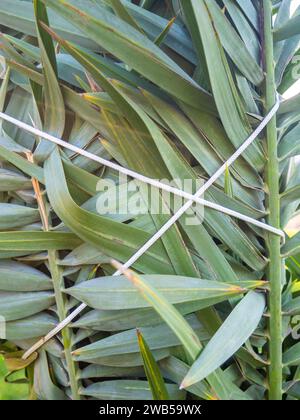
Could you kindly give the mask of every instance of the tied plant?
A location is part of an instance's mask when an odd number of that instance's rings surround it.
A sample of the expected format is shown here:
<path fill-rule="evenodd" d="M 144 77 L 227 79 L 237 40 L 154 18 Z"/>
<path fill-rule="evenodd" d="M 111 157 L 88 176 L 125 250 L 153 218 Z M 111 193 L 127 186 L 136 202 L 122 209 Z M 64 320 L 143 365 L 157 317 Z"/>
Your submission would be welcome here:
<path fill-rule="evenodd" d="M 154 215 L 149 206 L 142 214 L 118 211 L 129 197 L 121 194 L 122 184 L 117 171 L 29 133 L 0 118 L 0 314 L 6 331 L 1 336 L 0 349 L 6 363 L 8 381 L 12 382 L 21 376 L 28 385 L 28 398 L 46 400 L 114 399 L 133 400 L 296 400 L 300 399 L 300 349 L 299 345 L 300 285 L 300 233 L 291 228 L 298 215 L 300 200 L 300 111 L 299 95 L 282 102 L 278 112 L 260 136 L 205 193 L 205 199 L 285 231 L 287 239 L 206 206 L 203 215 L 193 214 L 199 223 L 189 224 L 183 216 L 127 271 L 121 266 L 158 231 L 176 211 L 174 202 L 157 189 L 155 197 L 162 211 Z M 82 149 L 154 179 L 206 181 L 227 161 L 251 134 L 276 103 L 277 92 L 282 95 L 299 79 L 300 9 L 291 13 L 292 0 L 135 0 L 1 0 L 0 5 L 0 111 Z M 88 305 L 70 324 L 27 359 L 21 356 L 37 341 L 48 333 L 82 303 Z M 99 214 L 99 203 L 105 204 L 104 193 L 115 205 L 104 214 Z M 135 192 L 135 202 L 146 202 L 143 189 Z M 116 266 L 121 275 L 112 276 Z M 136 181 L 129 179 L 132 188 Z"/>

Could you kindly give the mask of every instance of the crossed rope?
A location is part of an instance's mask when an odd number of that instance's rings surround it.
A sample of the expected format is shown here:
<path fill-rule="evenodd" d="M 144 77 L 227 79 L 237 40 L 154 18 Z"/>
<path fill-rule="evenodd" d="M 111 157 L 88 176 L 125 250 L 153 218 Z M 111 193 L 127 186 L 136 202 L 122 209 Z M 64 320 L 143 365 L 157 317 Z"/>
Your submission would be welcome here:
<path fill-rule="evenodd" d="M 213 185 L 218 178 L 224 174 L 227 169 L 232 165 L 255 140 L 276 114 L 280 105 L 280 95 L 277 93 L 276 103 L 256 129 L 242 145 L 237 150 L 215 173 L 194 195 L 188 193 L 184 191 L 145 176 L 102 158 L 53 136 L 1 112 L 0 117 L 5 120 L 34 135 L 49 141 L 59 146 L 63 147 L 94 161 L 144 183 L 148 184 L 188 200 L 143 246 L 117 271 L 112 275 L 115 276 L 122 274 L 122 270 L 129 268 L 161 238 L 195 202 L 215 210 L 244 221 L 261 228 L 266 231 L 281 237 L 285 240 L 285 233 L 281 230 L 235 211 L 214 203 L 208 201 L 201 198 L 205 191 Z M 88 306 L 83 303 L 45 336 L 24 353 L 23 359 L 26 359 L 43 345 L 56 335 Z"/>

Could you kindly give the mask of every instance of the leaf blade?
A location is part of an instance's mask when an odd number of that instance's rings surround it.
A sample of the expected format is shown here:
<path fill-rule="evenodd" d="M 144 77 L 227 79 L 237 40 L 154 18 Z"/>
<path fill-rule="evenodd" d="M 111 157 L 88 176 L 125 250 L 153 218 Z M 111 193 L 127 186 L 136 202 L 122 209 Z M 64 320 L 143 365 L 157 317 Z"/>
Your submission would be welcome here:
<path fill-rule="evenodd" d="M 141 354 L 143 359 L 145 372 L 147 377 L 148 381 L 152 394 L 154 400 L 169 400 L 170 398 L 164 381 L 159 368 L 156 361 L 153 356 L 141 332 L 137 329 L 137 336 Z"/>
<path fill-rule="evenodd" d="M 182 384 L 182 388 L 188 387 L 202 380 L 213 372 L 232 356 L 247 340 L 257 326 L 263 314 L 265 307 L 265 298 L 260 294 L 251 291 L 236 307 L 229 316 L 201 353 L 197 360 L 193 365 L 184 379 Z M 242 321 L 243 329 L 239 328 Z M 232 337 L 232 329 L 234 334 Z"/>

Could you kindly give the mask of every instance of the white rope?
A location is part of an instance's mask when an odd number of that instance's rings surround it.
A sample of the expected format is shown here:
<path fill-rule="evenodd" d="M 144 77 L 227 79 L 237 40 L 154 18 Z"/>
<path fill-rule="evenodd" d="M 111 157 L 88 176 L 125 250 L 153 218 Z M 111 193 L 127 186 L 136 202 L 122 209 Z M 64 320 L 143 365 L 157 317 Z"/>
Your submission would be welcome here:
<path fill-rule="evenodd" d="M 153 186 L 157 188 L 189 200 L 192 200 L 199 204 L 244 221 L 272 233 L 285 239 L 285 235 L 283 231 L 273 227 L 267 224 L 233 210 L 229 209 L 225 207 L 200 198 L 196 198 L 191 194 L 179 189 L 150 178 L 100 157 L 60 139 L 53 136 L 1 112 L 0 113 L 0 117 L 32 134 L 45 139 L 94 161 L 139 181 Z M 250 143 L 258 136 L 278 110 L 280 101 L 279 101 L 277 109 L 277 103 L 251 136 L 248 140 Z M 218 172 L 214 173 L 215 178 L 213 182 L 224 173 L 223 165 Z M 225 163 L 225 168 L 231 164 L 229 159 L 229 161 Z M 219 176 L 219 171 L 221 172 Z"/>
<path fill-rule="evenodd" d="M 170 227 L 191 207 L 220 176 L 224 174 L 227 168 L 233 164 L 258 136 L 271 120 L 274 116 L 279 108 L 280 104 L 280 98 L 278 94 L 276 104 L 253 133 L 241 146 L 221 167 L 185 204 L 185 205 L 174 214 L 165 225 L 162 226 L 149 241 L 145 244 L 123 265 L 123 270 L 131 267 L 142 255 L 148 251 L 155 242 L 159 240 Z M 0 117 L 38 136 L 74 151 L 95 161 L 95 155 L 83 150 L 32 127 L 5 114 L 0 113 Z M 27 351 L 23 354 L 23 359 L 27 358 L 44 344 L 52 338 L 64 328 L 80 313 L 88 306 L 82 303 L 78 308 L 73 311 L 66 319 L 61 322 L 50 332 Z M 109 162 L 109 166 L 119 171 L 121 168 L 123 173 L 125 169 L 108 161 L 105 162 Z M 126 170 L 128 176 L 139 175 L 131 171 Z M 112 275 L 116 276 L 121 274 L 120 269 Z M 104 164 L 104 159 L 97 157 L 99 162 Z M 281 236 L 283 232 L 277 230 L 277 234 Z M 149 179 L 145 177 L 147 184 Z M 133 175 L 128 175 L 130 171 Z"/>

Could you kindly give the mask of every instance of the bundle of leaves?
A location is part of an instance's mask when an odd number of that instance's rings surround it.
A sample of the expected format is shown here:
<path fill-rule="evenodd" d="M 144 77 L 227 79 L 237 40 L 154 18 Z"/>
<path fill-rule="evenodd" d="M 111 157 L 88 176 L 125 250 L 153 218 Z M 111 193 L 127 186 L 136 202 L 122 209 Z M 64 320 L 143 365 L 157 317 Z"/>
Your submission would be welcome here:
<path fill-rule="evenodd" d="M 129 179 L 132 200 L 146 204 L 143 214 L 120 210 L 129 197 L 122 192 L 123 182 L 117 171 L 29 133 L 15 125 L 0 119 L 0 314 L 5 320 L 5 336 L 0 344 L 10 373 L 25 369 L 32 399 L 217 399 L 230 400 L 300 399 L 300 348 L 297 342 L 297 317 L 300 311 L 300 236 L 296 234 L 283 245 L 279 236 L 211 208 L 193 209 L 193 216 L 199 223 L 190 224 L 183 216 L 128 270 L 115 277 L 112 259 L 124 264 L 176 211 L 175 202 L 156 189 L 160 212 L 154 215 L 135 179 Z M 140 0 L 0 0 L 1 70 L 0 111 L 99 156 L 154 179 L 177 180 L 178 186 L 185 180 L 206 182 L 249 136 L 274 105 L 277 91 L 283 94 L 295 83 L 300 36 L 298 11 L 290 17 L 291 0 Z M 207 200 L 282 229 L 297 215 L 300 202 L 299 161 L 295 158 L 300 150 L 300 95 L 282 103 L 278 113 L 265 131 L 205 194 Z M 71 324 L 25 361 L 22 354 L 82 303 L 88 305 Z"/>

